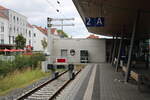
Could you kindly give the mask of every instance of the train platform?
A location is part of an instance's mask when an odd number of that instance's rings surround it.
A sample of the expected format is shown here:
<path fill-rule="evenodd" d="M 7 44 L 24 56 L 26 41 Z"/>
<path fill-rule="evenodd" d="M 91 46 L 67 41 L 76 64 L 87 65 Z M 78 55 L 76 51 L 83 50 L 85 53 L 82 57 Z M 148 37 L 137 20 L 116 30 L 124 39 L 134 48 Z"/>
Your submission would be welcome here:
<path fill-rule="evenodd" d="M 100 63 L 98 64 L 88 64 L 82 71 L 75 79 L 75 80 L 71 82 L 67 88 L 63 90 L 63 92 L 55 99 L 60 100 L 150 100 L 150 93 L 143 93 L 139 92 L 136 84 L 126 83 L 123 82 L 123 78 L 124 79 L 121 73 L 113 71 L 115 70 L 110 64 L 104 63 Z"/>

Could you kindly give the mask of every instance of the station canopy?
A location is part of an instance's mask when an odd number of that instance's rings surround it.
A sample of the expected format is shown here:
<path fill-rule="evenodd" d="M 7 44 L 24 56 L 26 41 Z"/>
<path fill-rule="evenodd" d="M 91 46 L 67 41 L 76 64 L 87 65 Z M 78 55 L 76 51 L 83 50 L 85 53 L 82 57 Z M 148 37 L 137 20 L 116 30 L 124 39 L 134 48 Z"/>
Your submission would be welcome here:
<path fill-rule="evenodd" d="M 119 36 L 122 32 L 126 37 L 130 37 L 131 34 L 133 30 L 133 25 L 134 25 L 137 13 L 138 11 L 142 12 L 140 14 L 139 22 L 137 27 L 136 34 L 137 38 L 150 38 L 150 0 L 73 0 L 74 3 L 84 22 L 86 17 L 104 17 L 104 27 L 87 27 L 88 31 L 94 33 L 107 36 L 112 36 L 115 34 L 119 34 Z"/>

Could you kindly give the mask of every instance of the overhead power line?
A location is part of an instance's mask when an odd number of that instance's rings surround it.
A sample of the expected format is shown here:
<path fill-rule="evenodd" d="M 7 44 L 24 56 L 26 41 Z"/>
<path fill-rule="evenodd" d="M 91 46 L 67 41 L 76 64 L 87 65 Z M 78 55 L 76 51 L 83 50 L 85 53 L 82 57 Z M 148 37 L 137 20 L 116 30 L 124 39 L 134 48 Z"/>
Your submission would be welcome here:
<path fill-rule="evenodd" d="M 59 8 L 58 10 L 49 0 L 46 0 L 47 3 L 51 5 L 50 6 L 54 8 L 57 12 L 59 12 Z M 59 3 L 60 3 L 60 2 L 59 1 Z"/>

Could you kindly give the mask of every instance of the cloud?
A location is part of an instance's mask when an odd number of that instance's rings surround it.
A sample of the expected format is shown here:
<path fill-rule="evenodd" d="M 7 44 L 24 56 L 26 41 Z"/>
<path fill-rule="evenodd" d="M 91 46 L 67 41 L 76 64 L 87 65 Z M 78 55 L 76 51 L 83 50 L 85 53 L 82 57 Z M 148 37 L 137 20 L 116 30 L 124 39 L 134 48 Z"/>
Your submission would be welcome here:
<path fill-rule="evenodd" d="M 2 0 L 2 2 L 0 2 L 0 5 L 5 6 L 5 7 L 16 11 L 17 12 L 22 14 L 28 17 L 28 21 L 32 24 L 34 24 L 45 27 L 47 26 L 47 17 L 58 18 L 75 18 L 75 21 L 70 22 L 75 24 L 75 26 L 73 27 L 64 27 L 64 31 L 65 31 L 74 37 L 79 36 L 85 36 L 89 34 L 83 22 L 72 1 L 73 0 L 59 0 L 60 2 L 60 4 L 57 3 L 57 0 L 48 0 L 50 2 L 47 2 L 47 0 L 6 0 Z M 59 9 L 60 12 L 56 12 L 56 9 Z M 64 22 L 67 23 L 71 23 L 69 22 Z M 60 27 L 56 27 L 59 28 L 60 30 Z"/>

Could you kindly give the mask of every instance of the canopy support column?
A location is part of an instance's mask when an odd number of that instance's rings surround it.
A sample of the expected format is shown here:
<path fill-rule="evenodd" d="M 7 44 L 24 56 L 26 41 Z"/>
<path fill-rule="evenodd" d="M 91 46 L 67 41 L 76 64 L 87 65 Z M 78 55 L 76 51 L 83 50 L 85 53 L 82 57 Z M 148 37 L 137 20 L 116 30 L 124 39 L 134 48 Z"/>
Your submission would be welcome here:
<path fill-rule="evenodd" d="M 117 42 L 118 38 L 116 34 L 115 44 L 114 42 L 114 44 L 112 56 L 111 63 L 113 66 L 113 63 L 115 55 L 117 44 Z"/>
<path fill-rule="evenodd" d="M 114 45 L 114 35 L 113 37 L 112 44 L 110 53 L 109 60 L 110 64 L 112 60 L 112 56 Z"/>
<path fill-rule="evenodd" d="M 138 23 L 140 18 L 140 13 L 141 13 L 139 9 L 137 12 L 137 13 L 134 25 L 133 26 L 132 36 L 131 39 L 129 52 L 128 57 L 127 67 L 127 71 L 125 77 L 125 82 L 128 82 L 130 74 L 130 70 L 131 58 L 133 48 L 135 35 L 137 27 L 138 27 Z"/>
<path fill-rule="evenodd" d="M 146 57 L 145 65 L 146 63 L 146 69 L 149 69 L 149 54 L 147 52 Z"/>
<path fill-rule="evenodd" d="M 124 36 L 123 38 L 123 34 L 122 32 L 121 37 L 119 47 L 117 59 L 116 68 L 116 72 L 118 72 L 118 68 L 120 60 L 121 48 L 122 48 L 123 40 Z"/>

